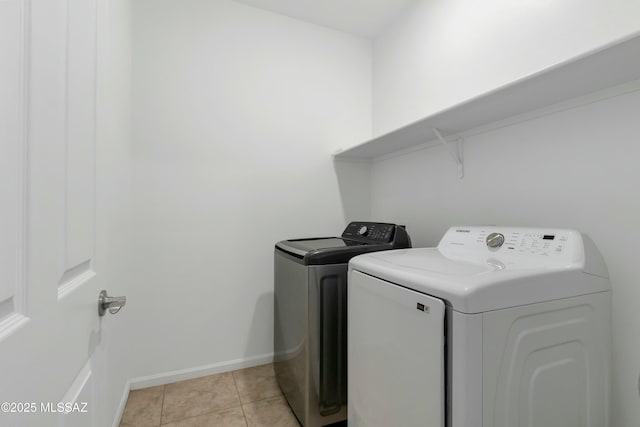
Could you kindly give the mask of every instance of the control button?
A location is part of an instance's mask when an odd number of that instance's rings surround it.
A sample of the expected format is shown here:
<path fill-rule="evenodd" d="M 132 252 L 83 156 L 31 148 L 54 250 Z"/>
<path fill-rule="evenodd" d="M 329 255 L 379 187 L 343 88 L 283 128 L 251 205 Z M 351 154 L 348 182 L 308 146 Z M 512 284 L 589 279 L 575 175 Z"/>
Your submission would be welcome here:
<path fill-rule="evenodd" d="M 358 231 L 358 233 L 360 236 L 364 236 L 366 235 L 368 231 L 368 227 L 363 225 Z"/>
<path fill-rule="evenodd" d="M 489 248 L 498 248 L 502 246 L 504 242 L 504 235 L 500 233 L 491 233 L 486 239 L 486 243 Z"/>

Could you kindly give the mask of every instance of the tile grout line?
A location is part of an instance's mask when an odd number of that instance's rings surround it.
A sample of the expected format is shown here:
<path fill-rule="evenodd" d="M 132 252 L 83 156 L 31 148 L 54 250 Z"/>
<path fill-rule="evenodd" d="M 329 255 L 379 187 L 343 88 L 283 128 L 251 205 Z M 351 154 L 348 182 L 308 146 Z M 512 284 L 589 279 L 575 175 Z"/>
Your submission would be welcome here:
<path fill-rule="evenodd" d="M 163 425 L 167 425 L 173 423 L 179 423 L 183 421 L 201 417 L 222 412 L 225 412 L 242 406 L 231 406 L 233 407 L 228 407 L 223 409 L 219 409 L 212 411 L 195 415 L 191 415 L 187 417 L 172 421 L 170 421 Z"/>
<path fill-rule="evenodd" d="M 166 384 L 164 384 L 163 387 L 163 391 L 161 408 L 160 415 L 160 423 L 158 427 L 161 427 L 162 425 L 163 412 L 164 408 L 164 404 L 166 393 Z"/>
<path fill-rule="evenodd" d="M 278 398 L 283 397 L 284 399 L 284 395 L 283 394 L 279 394 L 279 395 L 263 398 L 244 403 L 243 405 L 246 404 L 251 404 L 266 401 L 264 400 L 269 400 Z"/>
<path fill-rule="evenodd" d="M 244 405 L 240 396 L 240 392 L 239 391 L 234 373 L 234 372 L 238 371 L 232 371 L 231 374 L 238 397 L 240 403 L 240 407 L 247 427 L 249 426 L 249 424 L 248 420 L 244 411 Z"/>

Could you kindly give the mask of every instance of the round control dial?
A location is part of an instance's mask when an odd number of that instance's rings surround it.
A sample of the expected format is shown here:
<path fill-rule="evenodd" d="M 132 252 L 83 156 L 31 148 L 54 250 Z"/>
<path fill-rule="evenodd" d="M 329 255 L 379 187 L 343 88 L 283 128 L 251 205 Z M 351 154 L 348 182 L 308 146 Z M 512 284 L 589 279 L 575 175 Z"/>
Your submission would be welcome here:
<path fill-rule="evenodd" d="M 368 227 L 363 225 L 358 231 L 358 233 L 360 236 L 364 236 L 366 235 L 368 231 Z"/>
<path fill-rule="evenodd" d="M 504 235 L 500 233 L 492 233 L 488 235 L 486 239 L 486 243 L 489 248 L 497 248 L 501 247 L 504 243 Z"/>

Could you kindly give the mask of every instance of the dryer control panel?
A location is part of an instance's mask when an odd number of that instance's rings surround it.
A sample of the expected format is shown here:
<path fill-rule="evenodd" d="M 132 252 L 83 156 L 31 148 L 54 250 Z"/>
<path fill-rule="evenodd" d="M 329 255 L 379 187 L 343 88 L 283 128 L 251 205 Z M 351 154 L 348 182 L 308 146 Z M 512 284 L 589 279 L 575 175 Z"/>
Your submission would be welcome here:
<path fill-rule="evenodd" d="M 444 236 L 437 247 L 443 250 L 460 254 L 495 255 L 507 255 L 517 257 L 538 257 L 570 260 L 574 261 L 579 254 L 583 254 L 583 247 L 581 234 L 575 230 L 563 229 L 550 229 L 499 227 L 494 226 L 480 227 L 452 227 Z"/>
<path fill-rule="evenodd" d="M 569 233 L 544 232 L 536 231 L 516 231 L 506 232 L 506 235 L 497 232 L 489 233 L 481 229 L 477 236 L 477 243 L 486 243 L 489 249 L 497 249 L 503 246 L 506 251 L 510 251 L 525 254 L 531 254 L 547 256 L 556 254 L 560 254 L 565 250 L 569 237 Z M 492 246 L 492 242 L 501 241 L 497 236 L 503 236 L 503 243 L 496 246 Z"/>

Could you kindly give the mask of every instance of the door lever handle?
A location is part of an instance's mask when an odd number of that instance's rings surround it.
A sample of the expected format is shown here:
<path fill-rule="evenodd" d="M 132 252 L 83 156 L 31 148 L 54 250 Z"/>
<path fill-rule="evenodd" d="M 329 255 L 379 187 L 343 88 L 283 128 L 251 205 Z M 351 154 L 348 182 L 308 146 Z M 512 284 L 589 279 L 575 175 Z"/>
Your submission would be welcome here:
<path fill-rule="evenodd" d="M 118 313 L 126 304 L 126 296 L 114 297 L 109 297 L 106 290 L 102 290 L 99 295 L 98 308 L 98 312 L 99 316 L 104 316 L 107 310 L 112 314 Z"/>

